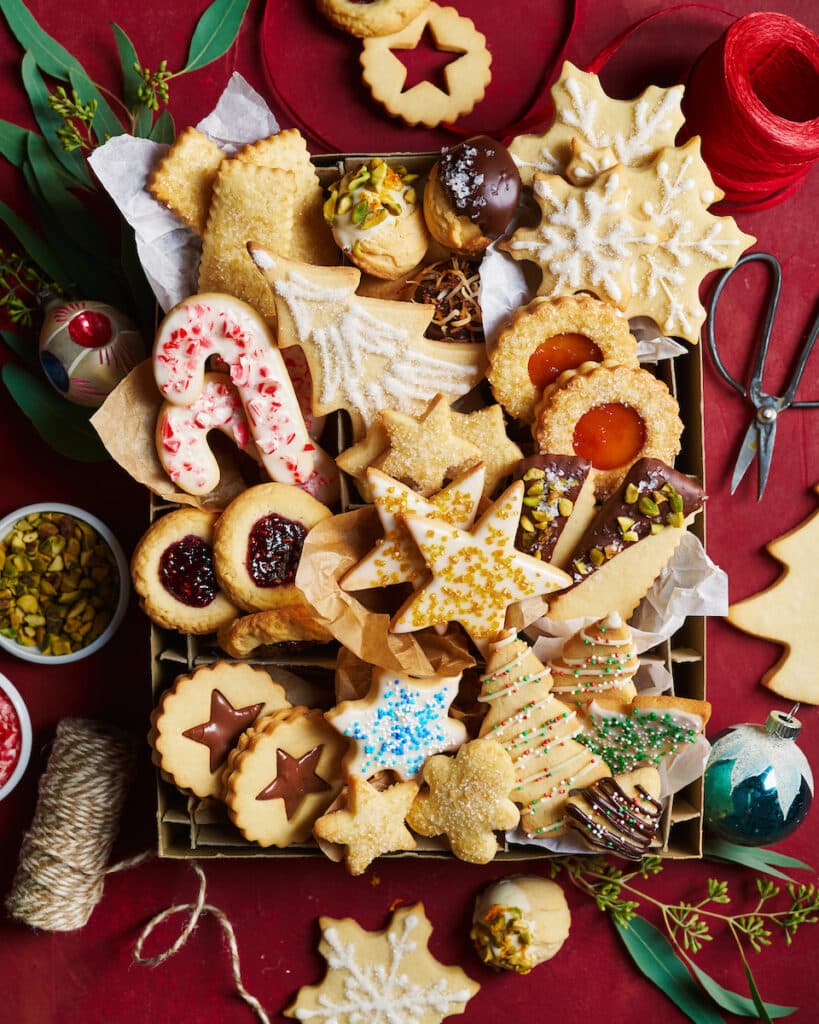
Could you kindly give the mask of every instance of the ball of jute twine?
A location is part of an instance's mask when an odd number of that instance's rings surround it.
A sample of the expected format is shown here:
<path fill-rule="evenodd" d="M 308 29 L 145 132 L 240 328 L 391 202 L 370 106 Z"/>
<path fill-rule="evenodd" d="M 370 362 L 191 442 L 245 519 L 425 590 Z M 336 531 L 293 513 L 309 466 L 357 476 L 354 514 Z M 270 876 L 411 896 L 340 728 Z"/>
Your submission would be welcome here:
<path fill-rule="evenodd" d="M 32 927 L 48 931 L 71 931 L 84 927 L 103 894 L 105 876 L 141 865 L 155 856 L 149 851 L 107 866 L 135 763 L 135 745 L 130 736 L 112 726 L 88 720 L 66 719 L 59 723 L 47 767 L 40 780 L 38 801 L 33 822 L 22 843 L 18 867 L 6 905 L 9 915 Z M 245 989 L 241 977 L 239 955 L 234 929 L 222 910 L 206 902 L 206 877 L 198 863 L 190 864 L 201 882 L 196 902 L 171 906 L 155 915 L 143 928 L 134 948 L 134 962 L 155 967 L 173 956 L 186 944 L 203 914 L 210 914 L 218 920 L 227 940 L 236 991 L 262 1024 L 271 1024 L 262 1004 Z M 159 924 L 179 913 L 190 914 L 181 932 L 171 946 L 154 956 L 143 956 L 144 943 Z"/>

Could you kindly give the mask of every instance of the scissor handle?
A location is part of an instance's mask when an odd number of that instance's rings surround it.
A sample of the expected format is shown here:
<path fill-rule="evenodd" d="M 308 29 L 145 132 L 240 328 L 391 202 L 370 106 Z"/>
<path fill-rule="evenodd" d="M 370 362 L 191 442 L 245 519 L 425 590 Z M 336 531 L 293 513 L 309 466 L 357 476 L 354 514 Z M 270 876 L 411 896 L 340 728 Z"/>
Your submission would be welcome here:
<path fill-rule="evenodd" d="M 814 408 L 819 407 L 819 400 L 801 401 L 797 402 L 793 400 L 806 366 L 819 334 L 819 314 L 817 314 L 811 326 L 809 334 L 801 351 L 791 380 L 784 394 L 780 400 L 780 408 Z"/>
<path fill-rule="evenodd" d="M 760 399 L 762 373 L 781 292 L 782 278 L 781 266 L 775 256 L 762 252 L 746 254 L 731 268 L 724 272 L 715 289 L 709 306 L 706 335 L 709 350 L 716 367 L 722 378 L 744 397 L 750 396 L 756 405 Z M 763 323 L 752 374 L 750 388 L 747 388 L 733 377 L 724 365 L 718 353 L 714 330 L 716 308 L 723 290 L 734 273 L 753 261 L 762 262 L 769 266 L 773 273 L 773 286 Z M 804 367 L 803 363 L 798 375 Z"/>

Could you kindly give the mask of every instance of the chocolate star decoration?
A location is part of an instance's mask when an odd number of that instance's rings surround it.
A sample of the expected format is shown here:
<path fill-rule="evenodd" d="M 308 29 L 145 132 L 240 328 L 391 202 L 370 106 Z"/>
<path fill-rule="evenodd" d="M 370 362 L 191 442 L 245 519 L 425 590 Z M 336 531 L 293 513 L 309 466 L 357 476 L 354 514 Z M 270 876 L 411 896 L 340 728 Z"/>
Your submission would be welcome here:
<path fill-rule="evenodd" d="M 284 802 L 287 819 L 290 820 L 305 796 L 311 793 L 319 793 L 331 789 L 329 783 L 319 776 L 315 771 L 323 749 L 322 743 L 299 758 L 295 758 L 282 749 L 277 749 L 277 777 L 257 795 L 256 800 L 268 800 L 281 798 Z"/>
<path fill-rule="evenodd" d="M 206 722 L 186 730 L 184 736 L 208 747 L 210 752 L 210 771 L 215 772 L 224 761 L 242 733 L 255 721 L 265 704 L 259 703 L 241 708 L 234 708 L 218 689 L 213 689 L 211 696 L 210 719 Z"/>

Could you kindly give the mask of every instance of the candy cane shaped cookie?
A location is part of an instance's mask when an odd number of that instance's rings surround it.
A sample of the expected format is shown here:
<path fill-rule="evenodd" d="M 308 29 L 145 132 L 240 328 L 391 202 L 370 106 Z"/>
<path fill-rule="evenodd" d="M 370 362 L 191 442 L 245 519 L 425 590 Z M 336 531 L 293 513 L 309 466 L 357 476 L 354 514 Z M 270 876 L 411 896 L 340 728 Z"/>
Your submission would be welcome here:
<path fill-rule="evenodd" d="M 264 467 L 274 481 L 305 486 L 316 469 L 316 447 L 306 429 L 297 398 L 281 355 L 266 323 L 252 307 L 230 296 L 205 293 L 184 300 L 167 315 L 160 326 L 154 346 L 153 362 L 155 379 L 164 398 L 173 405 L 190 406 L 201 396 L 204 387 L 206 363 L 210 357 L 217 356 L 227 365 L 231 382 L 237 390 L 247 419 L 250 436 L 257 448 Z"/>

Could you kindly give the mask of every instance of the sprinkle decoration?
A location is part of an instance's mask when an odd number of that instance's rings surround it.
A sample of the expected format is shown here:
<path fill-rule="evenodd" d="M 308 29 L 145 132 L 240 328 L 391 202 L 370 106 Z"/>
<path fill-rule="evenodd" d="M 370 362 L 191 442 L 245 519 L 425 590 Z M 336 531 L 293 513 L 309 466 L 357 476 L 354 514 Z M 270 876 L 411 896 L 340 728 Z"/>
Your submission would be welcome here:
<path fill-rule="evenodd" d="M 579 741 L 595 754 L 606 761 L 615 776 L 643 766 L 659 766 L 666 756 L 689 744 L 696 742 L 699 732 L 689 717 L 676 716 L 670 712 L 659 713 L 655 711 L 642 712 L 635 708 L 629 715 L 611 713 L 597 714 L 593 710 L 589 717 L 590 730 L 578 737 Z"/>

